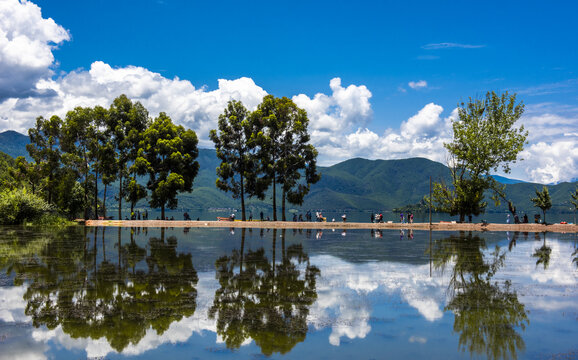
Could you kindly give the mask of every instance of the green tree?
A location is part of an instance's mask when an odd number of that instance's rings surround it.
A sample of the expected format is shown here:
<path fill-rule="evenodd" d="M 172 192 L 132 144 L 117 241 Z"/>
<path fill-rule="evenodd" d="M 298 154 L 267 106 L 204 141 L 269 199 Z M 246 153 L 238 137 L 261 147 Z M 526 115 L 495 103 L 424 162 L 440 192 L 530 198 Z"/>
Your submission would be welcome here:
<path fill-rule="evenodd" d="M 161 112 L 144 133 L 143 137 L 135 164 L 135 168 L 141 174 L 149 174 L 147 186 L 151 192 L 150 207 L 161 207 L 161 217 L 165 219 L 165 207 L 175 209 L 178 203 L 177 194 L 183 191 L 191 192 L 194 179 L 198 173 L 199 165 L 195 160 L 198 155 L 197 145 L 198 141 L 196 134 L 193 130 L 186 130 L 181 126 L 174 125 L 171 119 L 166 114 Z"/>
<path fill-rule="evenodd" d="M 542 191 L 540 191 L 537 189 L 535 190 L 536 196 L 537 197 L 531 198 L 531 200 L 534 205 L 534 206 L 539 208 L 543 211 L 544 219 L 544 224 L 546 224 L 546 211 L 550 209 L 552 207 L 552 203 L 551 200 L 547 186 L 544 185 Z"/>
<path fill-rule="evenodd" d="M 484 239 L 471 233 L 462 233 L 435 241 L 430 248 L 435 267 L 442 270 L 449 264 L 454 264 L 448 286 L 449 299 L 445 309 L 454 312 L 454 320 L 453 331 L 459 334 L 458 348 L 471 354 L 483 355 L 490 359 L 516 359 L 518 350 L 525 350 L 525 342 L 518 329 L 524 330 L 529 323 L 528 314 L 523 303 L 518 300 L 517 294 L 508 280 L 501 284 L 493 278 L 499 269 L 504 266 L 506 254 L 497 247 L 488 256 L 483 253 L 488 248 Z"/>
<path fill-rule="evenodd" d="M 305 196 L 310 191 L 310 185 L 315 183 L 320 179 L 320 175 L 317 171 L 316 164 L 317 150 L 309 143 L 308 125 L 309 121 L 305 110 L 301 109 L 291 100 L 285 97 L 277 98 L 268 94 L 252 115 L 253 121 L 263 127 L 263 131 L 258 133 L 258 141 L 260 146 L 259 155 L 263 169 L 271 183 L 273 191 L 273 219 L 277 221 L 277 213 L 276 192 L 277 184 L 281 185 L 282 221 L 286 221 L 285 212 L 286 201 L 293 204 L 301 205 Z"/>
<path fill-rule="evenodd" d="M 524 110 L 524 104 L 516 102 L 516 95 L 510 95 L 506 92 L 500 96 L 494 92 L 487 92 L 485 99 L 470 99 L 468 103 L 461 103 L 458 108 L 458 119 L 452 122 L 453 132 L 453 142 L 443 144 L 449 153 L 449 167 L 451 171 L 452 183 L 450 187 L 442 182 L 434 185 L 434 200 L 437 210 L 460 216 L 460 221 L 464 221 L 466 215 L 477 215 L 484 212 L 487 204 L 484 200 L 484 192 L 488 190 L 493 191 L 492 199 L 499 205 L 499 198 L 504 198 L 503 189 L 490 175 L 490 171 L 496 171 L 500 169 L 505 173 L 510 173 L 510 163 L 515 163 L 518 155 L 526 142 L 527 133 L 522 125 L 518 128 L 514 127 L 515 123 L 521 116 Z"/>
<path fill-rule="evenodd" d="M 30 140 L 30 144 L 25 145 L 30 156 L 36 162 L 38 171 L 42 177 L 46 179 L 46 197 L 48 204 L 52 204 L 53 200 L 54 190 L 57 184 L 58 177 L 57 176 L 61 166 L 61 158 L 60 141 L 62 124 L 62 120 L 57 116 L 53 116 L 48 120 L 41 117 L 37 117 L 35 127 L 29 129 L 28 133 Z"/>
<path fill-rule="evenodd" d="M 574 224 L 576 224 L 576 212 L 578 209 L 578 186 L 577 186 L 574 192 L 571 193 L 571 196 L 572 200 L 570 200 L 571 204 L 574 205 L 573 212 L 574 210 Z"/>
<path fill-rule="evenodd" d="M 84 218 L 87 219 L 91 202 L 89 199 L 89 191 L 93 190 L 94 217 L 98 218 L 98 184 L 101 168 L 101 143 L 104 142 L 104 134 L 101 129 L 105 123 L 106 111 L 103 107 L 98 106 L 94 108 L 86 107 L 87 108 L 78 107 L 67 113 L 62 130 L 62 149 L 67 153 L 65 158 L 75 172 L 76 171 L 83 180 L 85 209 L 84 210 Z"/>
<path fill-rule="evenodd" d="M 116 156 L 116 162 L 117 178 L 119 182 L 118 207 L 118 216 L 121 220 L 122 206 L 122 199 L 126 195 L 123 181 L 129 174 L 130 163 L 134 162 L 138 154 L 139 144 L 147 127 L 148 121 L 148 112 L 140 102 L 133 103 L 127 96 L 123 94 L 116 98 L 110 106 L 109 113 L 107 117 L 106 136 L 110 138 L 113 145 Z M 135 174 L 132 174 L 134 179 Z"/>
<path fill-rule="evenodd" d="M 233 100 L 229 102 L 223 113 L 219 116 L 218 125 L 218 130 L 211 130 L 209 135 L 215 146 L 217 156 L 221 162 L 220 166 L 216 169 L 217 175 L 216 185 L 220 190 L 232 192 L 234 198 L 241 200 L 242 220 L 246 221 L 245 196 L 255 196 L 261 199 L 265 197 L 266 180 L 258 174 L 259 161 L 256 152 L 257 147 L 255 134 L 259 129 L 255 127 L 256 124 L 250 121 L 247 110 L 240 101 Z"/>

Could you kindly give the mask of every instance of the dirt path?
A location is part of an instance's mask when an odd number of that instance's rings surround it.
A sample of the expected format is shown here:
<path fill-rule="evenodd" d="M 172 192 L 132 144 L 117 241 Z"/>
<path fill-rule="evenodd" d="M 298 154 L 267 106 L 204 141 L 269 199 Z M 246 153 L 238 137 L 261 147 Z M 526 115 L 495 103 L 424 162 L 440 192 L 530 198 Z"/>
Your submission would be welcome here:
<path fill-rule="evenodd" d="M 201 228 L 205 227 L 246 228 L 315 229 L 403 229 L 430 230 L 430 225 L 427 223 L 416 223 L 412 224 L 388 223 L 320 222 L 242 221 L 173 221 L 151 220 L 88 220 L 84 225 L 91 226 L 150 227 L 178 227 Z M 431 229 L 435 231 L 492 231 L 547 232 L 558 232 L 571 233 L 578 232 L 578 225 L 568 224 L 498 224 L 490 223 L 485 225 L 481 224 L 437 222 L 431 225 Z"/>

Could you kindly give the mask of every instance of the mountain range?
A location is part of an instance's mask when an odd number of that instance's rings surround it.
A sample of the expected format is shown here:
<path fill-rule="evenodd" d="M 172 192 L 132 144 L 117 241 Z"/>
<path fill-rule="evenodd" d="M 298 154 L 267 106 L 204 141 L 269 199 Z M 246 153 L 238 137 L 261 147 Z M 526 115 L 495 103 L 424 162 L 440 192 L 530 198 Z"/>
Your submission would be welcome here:
<path fill-rule="evenodd" d="M 423 158 L 414 158 L 399 160 L 370 160 L 359 158 L 353 158 L 331 166 L 318 168 L 322 176 L 320 181 L 313 185 L 303 204 L 302 209 L 349 210 L 389 210 L 411 204 L 419 203 L 429 192 L 430 180 L 450 182 L 450 171 L 445 165 Z M 215 185 L 216 176 L 215 170 L 220 164 L 214 149 L 199 149 L 198 161 L 200 165 L 199 174 L 195 180 L 193 192 L 179 195 L 179 209 L 240 208 L 240 201 L 232 198 L 231 194 L 218 190 Z M 507 198 L 512 200 L 519 210 L 531 211 L 535 209 L 529 199 L 535 195 L 535 189 L 542 189 L 542 184 L 529 183 L 498 176 L 493 177 L 505 185 Z M 12 130 L 0 133 L 0 151 L 14 157 L 28 155 L 25 146 L 28 142 L 28 137 Z M 577 182 L 548 185 L 553 205 L 550 211 L 569 212 L 570 193 L 575 190 Z M 263 201 L 248 199 L 247 206 L 255 208 L 271 208 L 271 194 Z M 507 202 L 496 208 L 488 196 L 488 211 L 507 211 Z M 114 208 L 113 195 L 117 190 L 113 188 L 109 193 L 110 209 Z"/>

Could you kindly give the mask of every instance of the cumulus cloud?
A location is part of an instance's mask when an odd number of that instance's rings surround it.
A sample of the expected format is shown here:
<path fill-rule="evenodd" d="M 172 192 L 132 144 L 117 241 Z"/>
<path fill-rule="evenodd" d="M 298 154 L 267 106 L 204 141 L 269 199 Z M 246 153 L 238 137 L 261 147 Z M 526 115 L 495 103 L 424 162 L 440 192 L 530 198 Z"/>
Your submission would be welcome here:
<path fill-rule="evenodd" d="M 420 80 L 416 82 L 412 81 L 411 80 L 408 84 L 409 87 L 415 90 L 425 88 L 428 86 L 427 82 L 424 80 Z"/>
<path fill-rule="evenodd" d="M 141 67 L 131 66 L 120 68 L 114 68 L 100 61 L 95 61 L 89 71 L 80 70 L 71 72 L 60 78 L 53 80 L 43 80 L 38 83 L 39 88 L 52 91 L 58 95 L 48 98 L 9 99 L 0 104 L 0 113 L 4 114 L 0 120 L 0 129 L 11 129 L 24 132 L 34 124 L 34 119 L 40 115 L 47 117 L 53 114 L 64 116 L 67 111 L 77 106 L 92 106 L 99 105 L 108 107 L 117 96 L 125 94 L 134 101 L 140 101 L 149 111 L 152 116 L 156 116 L 160 111 L 166 112 L 177 123 L 195 130 L 199 137 L 201 145 L 208 146 L 212 144 L 208 139 L 208 130 L 215 128 L 218 116 L 224 109 L 228 101 L 234 99 L 242 101 L 249 109 L 255 109 L 267 92 L 255 84 L 252 79 L 242 78 L 231 80 L 219 79 L 217 89 L 209 91 L 204 88 L 196 88 L 188 81 L 177 78 L 169 79 Z"/>
<path fill-rule="evenodd" d="M 202 147 L 213 147 L 207 132 L 217 126 L 217 119 L 229 100 L 240 100 L 252 111 L 268 93 L 250 78 L 220 79 L 215 89 L 194 85 L 189 81 L 177 77 L 170 79 L 142 67 L 135 66 L 115 67 L 100 61 L 93 62 L 88 70 L 80 69 L 54 77 L 53 69 L 57 64 L 52 53 L 54 47 L 70 39 L 69 33 L 51 19 L 43 18 L 39 7 L 31 2 L 0 1 L 0 131 L 13 130 L 26 133 L 38 116 L 64 115 L 69 110 L 79 106 L 108 106 L 119 94 L 125 94 L 134 101 L 140 101 L 154 117 L 163 110 L 177 123 L 196 131 Z M 451 120 L 457 118 L 456 110 L 444 115 L 442 107 L 433 103 L 427 104 L 408 120 L 400 119 L 400 128 L 390 128 L 379 134 L 370 128 L 373 115 L 371 103 L 372 93 L 364 84 L 342 84 L 341 78 L 330 79 L 328 93 L 318 93 L 311 97 L 301 93 L 292 97 L 295 103 L 307 111 L 310 119 L 311 142 L 319 151 L 319 165 L 329 165 L 354 157 L 374 159 L 398 159 L 418 156 L 445 163 L 446 153 L 442 143 L 451 141 Z M 514 165 L 511 177 L 538 182 L 558 182 L 578 178 L 576 135 L 578 131 L 578 108 L 545 103 L 528 106 L 522 122 L 529 131 L 529 144 L 521 155 L 526 160 Z M 452 43 L 427 44 L 423 49 L 462 48 L 475 48 L 484 46 Z M 408 82 L 408 87 L 417 90 L 429 87 L 425 80 Z M 407 91 L 402 86 L 399 91 Z"/>
<path fill-rule="evenodd" d="M 70 39 L 69 33 L 61 26 L 56 24 L 52 18 L 47 19 L 43 18 L 39 7 L 31 2 L 11 0 L 13 1 L 0 1 L 0 101 L 10 97 L 21 98 L 21 97 L 50 95 L 50 93 L 43 92 L 36 88 L 37 82 L 41 79 L 48 78 L 52 73 L 51 68 L 54 64 L 54 58 L 52 51 L 55 46 Z"/>

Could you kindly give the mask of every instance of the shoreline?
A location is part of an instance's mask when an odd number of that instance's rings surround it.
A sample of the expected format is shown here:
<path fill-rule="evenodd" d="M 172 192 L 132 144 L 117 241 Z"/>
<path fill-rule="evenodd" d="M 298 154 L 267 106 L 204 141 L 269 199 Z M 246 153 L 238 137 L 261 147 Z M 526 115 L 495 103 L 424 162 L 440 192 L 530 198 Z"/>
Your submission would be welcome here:
<path fill-rule="evenodd" d="M 347 222 L 314 222 L 272 221 L 217 221 L 149 220 L 87 220 L 78 222 L 87 226 L 138 227 L 170 227 L 193 228 L 261 228 L 294 229 L 392 229 L 403 230 L 407 229 L 420 230 L 430 230 L 430 223 L 369 223 Z M 530 223 L 526 224 L 468 223 L 435 222 L 431 224 L 431 231 L 501 231 L 524 232 L 549 232 L 572 233 L 578 232 L 578 224 L 540 224 Z"/>

